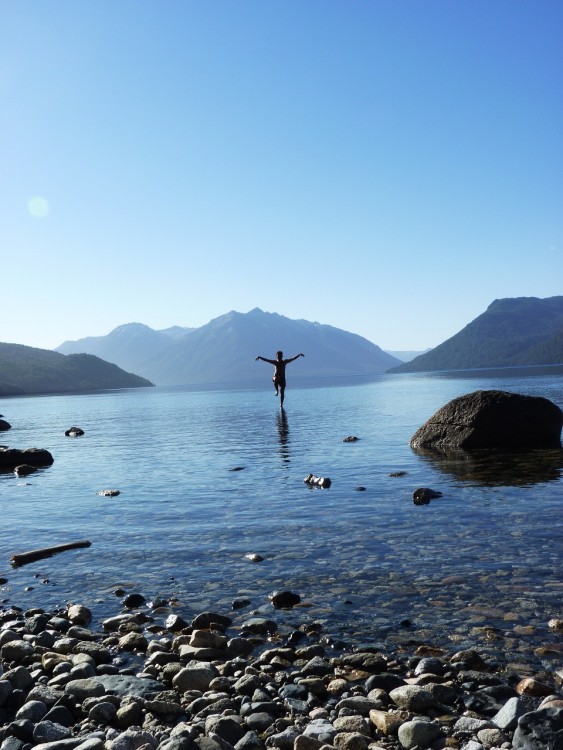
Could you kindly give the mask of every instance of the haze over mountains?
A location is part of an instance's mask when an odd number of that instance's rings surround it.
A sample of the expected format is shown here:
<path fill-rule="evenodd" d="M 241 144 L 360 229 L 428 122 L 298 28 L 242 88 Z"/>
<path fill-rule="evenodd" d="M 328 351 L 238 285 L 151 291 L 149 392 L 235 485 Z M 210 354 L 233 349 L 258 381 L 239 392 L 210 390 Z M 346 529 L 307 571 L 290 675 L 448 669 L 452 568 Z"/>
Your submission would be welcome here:
<path fill-rule="evenodd" d="M 140 374 L 159 385 L 249 383 L 267 382 L 271 374 L 271 366 L 255 362 L 256 355 L 274 359 L 278 347 L 287 358 L 303 351 L 306 357 L 291 365 L 291 379 L 297 379 L 365 376 L 381 373 L 400 363 L 399 359 L 388 354 L 363 337 L 331 326 L 302 320 L 294 320 L 256 308 L 245 314 L 232 311 L 197 329 L 178 328 L 156 331 L 140 323 L 121 325 L 106 336 L 64 342 L 56 351 L 65 354 L 84 352 L 92 353 L 125 369 Z"/>
<path fill-rule="evenodd" d="M 563 364 L 563 295 L 543 299 L 531 297 L 497 299 L 479 316 L 458 333 L 430 351 L 391 369 L 391 373 L 423 372 L 446 370 Z"/>
<path fill-rule="evenodd" d="M 273 359 L 279 347 L 288 358 L 302 351 L 306 356 L 291 365 L 289 375 L 292 384 L 320 384 L 334 378 L 350 378 L 390 373 L 422 372 L 563 364 L 563 296 L 544 298 L 512 298 L 495 300 L 485 311 L 461 331 L 434 349 L 404 362 L 362 337 L 328 325 L 290 319 L 276 313 L 267 313 L 257 308 L 245 314 L 229 312 L 196 329 L 176 326 L 158 332 L 138 322 L 121 325 L 107 335 L 65 342 L 55 352 L 16 344 L 0 343 L 0 396 L 40 393 L 60 393 L 156 385 L 184 385 L 228 387 L 235 385 L 268 385 L 272 372 L 271 365 L 255 361 L 256 354 Z"/>

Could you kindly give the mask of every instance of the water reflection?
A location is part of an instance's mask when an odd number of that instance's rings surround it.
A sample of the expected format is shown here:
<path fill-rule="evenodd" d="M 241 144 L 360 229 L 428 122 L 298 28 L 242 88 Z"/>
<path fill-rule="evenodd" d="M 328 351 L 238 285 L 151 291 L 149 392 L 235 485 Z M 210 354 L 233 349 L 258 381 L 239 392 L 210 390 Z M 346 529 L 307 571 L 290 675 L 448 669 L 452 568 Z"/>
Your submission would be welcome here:
<path fill-rule="evenodd" d="M 289 451 L 289 433 L 287 417 L 286 413 L 284 409 L 280 409 L 280 411 L 276 416 L 276 424 L 278 433 L 279 445 L 279 452 L 283 462 L 289 464 L 290 460 Z"/>
<path fill-rule="evenodd" d="M 503 452 L 487 450 L 470 452 L 458 452 L 444 453 L 421 449 L 413 451 L 424 460 L 432 464 L 433 468 L 452 476 L 457 480 L 487 486 L 523 486 L 558 480 L 563 476 L 563 449 L 520 452 Z"/>

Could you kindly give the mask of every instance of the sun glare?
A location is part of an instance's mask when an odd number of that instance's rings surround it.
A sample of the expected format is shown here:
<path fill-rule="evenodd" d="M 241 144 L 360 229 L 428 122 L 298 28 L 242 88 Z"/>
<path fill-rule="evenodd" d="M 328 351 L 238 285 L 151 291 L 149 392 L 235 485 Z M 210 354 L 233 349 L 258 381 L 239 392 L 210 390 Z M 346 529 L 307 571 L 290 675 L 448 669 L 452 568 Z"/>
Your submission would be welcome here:
<path fill-rule="evenodd" d="M 30 215 L 36 218 L 44 218 L 48 216 L 50 212 L 50 206 L 48 201 L 44 198 L 39 196 L 36 196 L 28 200 L 27 209 Z"/>

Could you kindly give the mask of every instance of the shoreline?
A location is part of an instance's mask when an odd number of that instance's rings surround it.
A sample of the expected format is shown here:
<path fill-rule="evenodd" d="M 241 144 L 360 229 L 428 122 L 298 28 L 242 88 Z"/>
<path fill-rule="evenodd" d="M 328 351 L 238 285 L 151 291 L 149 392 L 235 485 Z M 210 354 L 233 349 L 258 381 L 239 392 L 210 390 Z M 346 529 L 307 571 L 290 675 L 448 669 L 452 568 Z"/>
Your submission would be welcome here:
<path fill-rule="evenodd" d="M 92 609 L 75 604 L 48 613 L 39 608 L 23 611 L 14 605 L 0 610 L 0 749 L 5 750 L 75 750 L 264 750 L 319 750 L 323 747 L 344 750 L 394 750 L 430 747 L 463 749 L 536 747 L 521 743 L 542 741 L 538 748 L 556 748 L 556 732 L 563 732 L 563 652 L 554 649 L 552 670 L 531 670 L 523 663 L 520 670 L 492 657 L 487 648 L 452 649 L 400 644 L 393 651 L 366 644 L 334 642 L 323 633 L 322 627 L 288 627 L 292 611 L 301 604 L 292 592 L 276 592 L 268 609 L 248 610 L 249 602 L 241 597 L 228 612 L 206 611 L 188 621 L 170 611 L 166 601 L 147 603 L 142 595 L 121 590 L 121 606 L 98 626 L 92 624 Z M 563 619 L 549 623 L 555 641 L 562 638 Z"/>

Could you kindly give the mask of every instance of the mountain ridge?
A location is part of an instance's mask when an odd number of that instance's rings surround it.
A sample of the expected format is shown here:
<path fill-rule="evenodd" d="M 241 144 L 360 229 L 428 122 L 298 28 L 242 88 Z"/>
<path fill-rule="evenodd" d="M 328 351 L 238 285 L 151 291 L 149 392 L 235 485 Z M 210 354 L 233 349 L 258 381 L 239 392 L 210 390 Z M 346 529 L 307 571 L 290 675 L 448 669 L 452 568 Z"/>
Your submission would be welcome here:
<path fill-rule="evenodd" d="M 428 352 L 389 370 L 390 374 L 414 372 L 439 371 L 536 365 L 563 364 L 563 295 L 548 298 L 524 297 L 495 299 L 485 311 L 456 334 Z"/>
<path fill-rule="evenodd" d="M 277 313 L 265 312 L 258 307 L 245 314 L 233 310 L 215 318 L 199 328 L 186 330 L 182 335 L 171 336 L 162 331 L 156 332 L 142 324 L 123 324 L 95 342 L 98 354 L 122 367 L 139 373 L 160 385 L 200 385 L 239 382 L 256 383 L 264 381 L 264 367 L 254 361 L 257 355 L 275 358 L 275 351 L 281 349 L 288 357 L 303 351 L 306 356 L 292 371 L 292 376 L 305 378 L 324 377 L 344 377 L 379 374 L 400 363 L 399 359 L 386 353 L 379 347 L 361 336 L 327 325 L 301 319 L 293 320 Z M 87 348 L 93 344 L 88 338 L 73 342 L 66 342 L 56 349 L 63 353 Z M 124 333 L 130 334 L 127 343 L 121 339 Z"/>
<path fill-rule="evenodd" d="M 115 364 L 106 362 L 95 355 L 85 353 L 66 355 L 53 351 L 18 344 L 0 343 L 0 396 L 27 395 L 53 393 L 76 393 L 101 390 L 153 386 L 151 382 L 137 375 L 124 371 Z"/>

